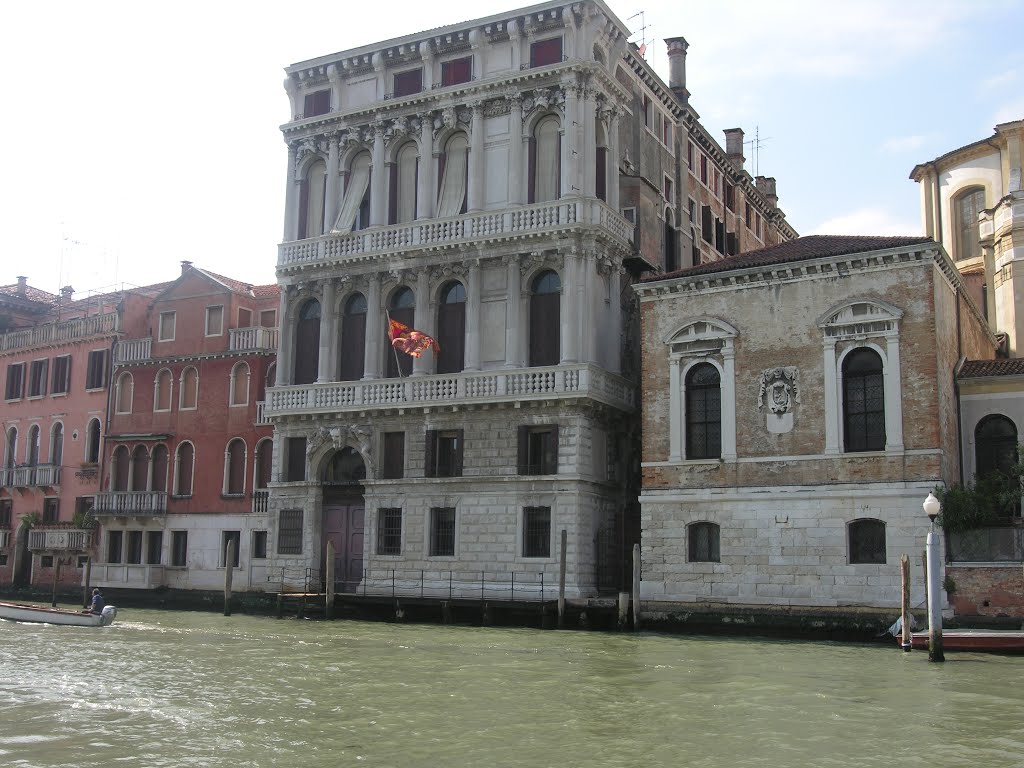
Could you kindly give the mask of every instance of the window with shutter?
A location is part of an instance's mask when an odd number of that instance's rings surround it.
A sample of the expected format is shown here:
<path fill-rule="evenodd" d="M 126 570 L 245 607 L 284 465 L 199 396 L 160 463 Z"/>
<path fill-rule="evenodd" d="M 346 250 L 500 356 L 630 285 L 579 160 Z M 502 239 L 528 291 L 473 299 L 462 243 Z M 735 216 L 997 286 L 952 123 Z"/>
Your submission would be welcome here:
<path fill-rule="evenodd" d="M 558 473 L 558 425 L 525 425 L 518 428 L 518 475 L 549 475 Z"/>
<path fill-rule="evenodd" d="M 331 94 L 330 89 L 324 89 L 319 91 L 313 92 L 305 95 L 304 102 L 303 116 L 306 118 L 326 114 L 330 112 L 330 100 Z"/>
<path fill-rule="evenodd" d="M 365 297 L 361 294 L 357 293 L 348 298 L 345 304 L 342 320 L 342 331 L 340 335 L 340 369 L 339 380 L 344 381 L 353 381 L 361 379 L 364 373 L 365 355 L 365 342 L 367 311 L 367 303 Z"/>
<path fill-rule="evenodd" d="M 442 87 L 470 82 L 472 78 L 472 57 L 465 57 L 442 62 L 441 68 L 442 80 Z"/>
<path fill-rule="evenodd" d="M 463 371 L 464 365 L 466 289 L 462 283 L 454 281 L 444 287 L 441 292 L 441 300 L 438 309 L 438 324 L 437 340 L 441 350 L 437 355 L 437 373 L 451 373 Z"/>
<path fill-rule="evenodd" d="M 52 394 L 65 394 L 70 391 L 71 355 L 62 355 L 54 358 L 54 363 L 52 377 L 51 390 Z"/>
<path fill-rule="evenodd" d="M 306 437 L 291 437 L 287 439 L 287 480 L 292 482 L 297 481 L 304 481 L 306 478 Z"/>
<path fill-rule="evenodd" d="M 423 68 L 418 68 L 394 74 L 393 80 L 394 86 L 392 95 L 396 98 L 420 93 L 422 90 Z"/>
<path fill-rule="evenodd" d="M 382 479 L 400 479 L 404 477 L 404 432 L 388 432 L 383 435 Z"/>
<path fill-rule="evenodd" d="M 533 68 L 559 63 L 563 60 L 562 49 L 562 36 L 546 39 L 531 44 L 530 49 L 530 67 Z"/>
<path fill-rule="evenodd" d="M 529 363 L 530 367 L 558 365 L 560 357 L 560 341 L 559 337 L 561 289 L 560 279 L 554 271 L 548 270 L 536 276 L 532 281 L 530 298 Z"/>

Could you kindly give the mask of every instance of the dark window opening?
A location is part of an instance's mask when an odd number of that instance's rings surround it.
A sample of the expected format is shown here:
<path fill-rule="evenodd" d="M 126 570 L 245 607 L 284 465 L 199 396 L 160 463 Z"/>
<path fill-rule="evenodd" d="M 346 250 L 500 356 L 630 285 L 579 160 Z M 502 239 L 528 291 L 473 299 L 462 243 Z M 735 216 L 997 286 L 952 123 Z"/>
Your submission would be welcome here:
<path fill-rule="evenodd" d="M 49 360 L 34 360 L 31 365 L 29 376 L 28 397 L 39 397 L 45 395 L 47 386 Z"/>
<path fill-rule="evenodd" d="M 562 45 L 562 37 L 561 36 L 535 42 L 530 45 L 530 67 L 533 68 L 559 63 L 563 60 Z"/>
<path fill-rule="evenodd" d="M 701 363 L 694 366 L 687 372 L 685 384 L 686 434 L 686 459 L 720 458 L 721 454 L 721 386 L 720 375 L 716 367 L 708 363 Z"/>
<path fill-rule="evenodd" d="M 141 564 L 143 553 L 143 531 L 139 530 L 127 531 L 127 564 Z"/>
<path fill-rule="evenodd" d="M 442 431 L 428 430 L 426 440 L 425 477 L 457 477 L 462 475 L 463 465 L 463 429 Z"/>
<path fill-rule="evenodd" d="M 472 80 L 472 57 L 465 57 L 444 62 L 442 62 L 441 69 L 442 82 L 441 83 L 443 87 L 469 82 Z"/>
<path fill-rule="evenodd" d="M 450 557 L 455 555 L 455 509 L 450 507 L 439 508 L 435 507 L 430 510 L 431 521 L 430 534 L 430 557 Z"/>
<path fill-rule="evenodd" d="M 402 536 L 402 510 L 398 508 L 380 508 L 378 512 L 377 522 L 376 553 L 382 556 L 397 556 L 401 554 Z"/>
<path fill-rule="evenodd" d="M 383 446 L 382 479 L 400 479 L 404 477 L 404 432 L 389 432 L 383 434 Z"/>
<path fill-rule="evenodd" d="M 6 400 L 13 400 L 22 398 L 24 394 L 25 372 L 25 363 L 9 364 L 7 370 L 5 396 Z"/>
<path fill-rule="evenodd" d="M 107 381 L 107 350 L 103 349 L 101 350 L 94 350 L 89 353 L 87 366 L 86 389 L 96 389 L 104 387 Z"/>
<path fill-rule="evenodd" d="M 437 340 L 441 350 L 437 356 L 437 373 L 451 373 L 463 371 L 464 365 L 466 293 L 465 287 L 459 282 L 452 282 L 442 290 L 441 301 L 438 311 L 438 325 Z"/>
<path fill-rule="evenodd" d="M 172 531 L 171 554 L 171 565 L 174 567 L 185 567 L 187 564 L 187 546 L 188 536 L 187 531 Z"/>
<path fill-rule="evenodd" d="M 302 554 L 303 512 L 300 508 L 290 510 L 281 510 L 279 515 L 278 548 L 277 553 L 282 555 L 287 554 Z"/>
<path fill-rule="evenodd" d="M 541 425 L 539 426 L 520 426 L 518 430 L 518 475 L 549 475 L 558 473 L 558 425 Z"/>
<path fill-rule="evenodd" d="M 152 565 L 160 565 L 162 558 L 162 531 L 149 531 L 147 534 L 146 559 L 146 563 Z"/>
<path fill-rule="evenodd" d="M 303 116 L 306 118 L 330 113 L 331 89 L 325 89 L 304 95 L 304 103 Z"/>
<path fill-rule="evenodd" d="M 232 567 L 237 568 L 240 566 L 240 531 L 234 530 L 227 530 L 222 532 L 222 539 L 220 557 L 220 567 L 225 567 L 226 563 L 228 546 L 233 543 Z"/>
<path fill-rule="evenodd" d="M 63 394 L 70 391 L 71 356 L 67 355 L 54 357 L 54 363 L 51 386 L 51 392 L 54 394 Z"/>
<path fill-rule="evenodd" d="M 118 564 L 122 562 L 123 531 L 118 530 L 108 532 L 107 543 L 107 563 Z"/>
<path fill-rule="evenodd" d="M 551 270 L 540 273 L 532 282 L 530 299 L 529 362 L 530 367 L 558 365 L 560 356 L 560 314 L 561 286 L 559 276 Z"/>
<path fill-rule="evenodd" d="M 252 538 L 252 559 L 267 559 L 267 531 L 253 531 Z"/>
<path fill-rule="evenodd" d="M 720 527 L 716 524 L 708 522 L 700 522 L 689 525 L 687 530 L 688 536 L 688 558 L 690 562 L 720 562 Z"/>
<path fill-rule="evenodd" d="M 46 524 L 50 524 L 58 522 L 59 516 L 59 498 L 50 497 L 44 499 L 42 523 Z"/>
<path fill-rule="evenodd" d="M 1018 460 L 1018 439 L 1016 426 L 1011 420 L 1001 414 L 993 414 L 982 419 L 975 428 L 975 445 L 976 477 L 983 478 L 997 473 L 1012 478 L 1012 471 Z"/>
<path fill-rule="evenodd" d="M 885 524 L 880 520 L 870 519 L 852 521 L 848 527 L 849 559 L 850 564 L 886 564 Z"/>
<path fill-rule="evenodd" d="M 394 83 L 393 96 L 397 98 L 422 92 L 422 84 L 423 68 L 418 68 L 395 74 L 393 80 Z"/>
<path fill-rule="evenodd" d="M 550 507 L 524 507 L 522 553 L 524 557 L 550 557 L 551 543 L 551 512 Z"/>
<path fill-rule="evenodd" d="M 882 360 L 873 349 L 861 348 L 850 353 L 843 361 L 844 423 L 845 451 L 850 452 L 877 451 L 884 450 L 886 437 L 885 431 L 884 384 Z"/>
<path fill-rule="evenodd" d="M 287 466 L 286 479 L 291 482 L 302 481 L 306 480 L 306 437 L 289 437 L 286 444 L 287 450 Z"/>

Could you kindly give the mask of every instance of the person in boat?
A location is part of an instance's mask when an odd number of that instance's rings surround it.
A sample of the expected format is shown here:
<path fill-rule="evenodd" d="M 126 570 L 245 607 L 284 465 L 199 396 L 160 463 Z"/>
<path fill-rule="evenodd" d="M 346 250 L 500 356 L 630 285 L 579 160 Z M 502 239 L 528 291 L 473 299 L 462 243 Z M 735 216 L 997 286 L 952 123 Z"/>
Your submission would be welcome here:
<path fill-rule="evenodd" d="M 98 588 L 93 588 L 91 601 L 87 609 L 87 612 L 98 615 L 102 614 L 105 604 L 102 594 Z"/>

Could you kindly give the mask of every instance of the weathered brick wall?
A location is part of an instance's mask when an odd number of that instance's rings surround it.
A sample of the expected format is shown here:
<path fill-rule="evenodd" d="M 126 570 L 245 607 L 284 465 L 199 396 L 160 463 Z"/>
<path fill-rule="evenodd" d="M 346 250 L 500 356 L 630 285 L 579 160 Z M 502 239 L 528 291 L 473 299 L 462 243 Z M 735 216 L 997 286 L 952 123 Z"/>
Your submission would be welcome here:
<path fill-rule="evenodd" d="M 983 617 L 1007 617 L 1024 619 L 1024 565 L 992 566 L 972 566 L 952 564 L 946 566 L 946 573 L 955 585 L 955 590 L 948 599 L 958 618 Z"/>

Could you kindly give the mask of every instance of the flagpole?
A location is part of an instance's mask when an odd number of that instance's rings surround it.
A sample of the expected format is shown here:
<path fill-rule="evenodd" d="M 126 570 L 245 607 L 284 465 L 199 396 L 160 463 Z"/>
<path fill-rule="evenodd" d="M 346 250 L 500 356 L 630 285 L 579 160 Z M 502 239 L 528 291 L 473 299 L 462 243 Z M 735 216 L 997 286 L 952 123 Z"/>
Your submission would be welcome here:
<path fill-rule="evenodd" d="M 400 359 L 398 356 L 398 349 L 391 343 L 392 341 L 390 332 L 391 328 L 391 320 L 389 311 L 385 308 L 385 312 L 388 323 L 388 331 L 389 343 L 396 361 L 396 367 L 399 379 L 404 378 L 401 369 Z"/>

